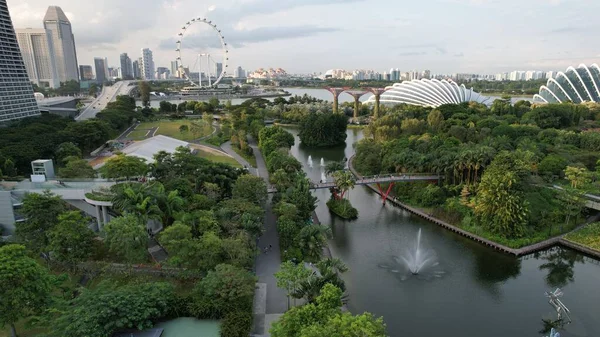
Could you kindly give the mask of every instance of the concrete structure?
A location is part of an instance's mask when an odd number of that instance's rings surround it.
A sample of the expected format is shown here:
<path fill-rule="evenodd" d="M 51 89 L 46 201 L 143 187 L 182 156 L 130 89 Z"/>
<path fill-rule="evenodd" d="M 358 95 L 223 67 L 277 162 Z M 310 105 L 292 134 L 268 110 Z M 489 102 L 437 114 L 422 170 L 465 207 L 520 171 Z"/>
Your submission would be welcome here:
<path fill-rule="evenodd" d="M 83 81 L 90 81 L 94 79 L 94 76 L 92 66 L 88 65 L 81 65 L 79 66 L 80 80 Z"/>
<path fill-rule="evenodd" d="M 350 89 L 348 88 L 350 87 L 345 87 L 343 88 L 326 88 L 326 90 L 330 91 L 333 95 L 333 113 L 338 113 L 338 105 L 339 107 L 338 99 L 340 94 L 346 90 Z"/>
<path fill-rule="evenodd" d="M 133 79 L 137 79 L 141 78 L 140 64 L 138 60 L 132 62 L 132 73 Z"/>
<path fill-rule="evenodd" d="M 133 67 L 131 59 L 128 55 L 127 53 L 122 53 L 120 56 L 120 60 L 121 78 L 124 79 L 129 79 L 127 80 L 133 79 Z"/>
<path fill-rule="evenodd" d="M 348 94 L 351 95 L 354 99 L 354 107 L 353 122 L 356 123 L 358 122 L 358 115 L 361 103 L 360 102 L 360 97 L 361 97 L 369 91 L 356 90 L 352 90 L 354 91 L 344 91 Z"/>
<path fill-rule="evenodd" d="M 55 54 L 53 48 L 51 32 L 42 28 L 36 29 L 29 28 L 25 29 L 16 29 L 17 40 L 30 81 L 41 87 L 50 88 L 58 88 L 60 84 L 55 64 Z"/>
<path fill-rule="evenodd" d="M 577 68 L 570 67 L 564 72 L 559 72 L 553 77 L 548 79 L 547 84 L 540 87 L 539 94 L 534 95 L 534 102 L 539 103 L 554 103 L 571 102 L 575 103 L 590 102 L 600 102 L 600 68 L 597 64 L 593 64 L 589 67 L 581 63 Z"/>
<path fill-rule="evenodd" d="M 143 48 L 141 51 L 141 61 L 140 65 L 141 69 L 141 77 L 146 80 L 149 80 L 154 79 L 155 69 L 153 58 L 153 55 L 151 50 L 147 48 Z"/>
<path fill-rule="evenodd" d="M 24 64 L 8 9 L 6 0 L 0 0 L 0 123 L 32 116 L 39 115 L 39 111 L 37 103 L 34 97 L 32 86 Z"/>
<path fill-rule="evenodd" d="M 385 88 L 369 88 L 365 89 L 367 90 L 373 94 L 375 101 L 373 117 L 375 120 L 379 118 L 380 104 L 380 99 L 381 95 L 385 92 Z"/>
<path fill-rule="evenodd" d="M 106 58 L 102 58 L 96 57 L 95 56 L 94 61 L 96 77 L 96 81 L 100 84 L 102 84 L 107 81 L 109 76 Z"/>
<path fill-rule="evenodd" d="M 406 104 L 430 107 L 436 107 L 446 104 L 456 104 L 473 101 L 479 103 L 483 103 L 488 99 L 471 89 L 467 89 L 464 84 L 459 86 L 456 82 L 450 80 L 424 79 L 419 80 L 405 81 L 385 88 L 385 92 L 381 95 L 380 102 L 388 104 Z M 376 98 L 374 94 L 364 103 L 375 103 Z"/>
<path fill-rule="evenodd" d="M 56 68 L 60 82 L 65 82 L 71 80 L 79 81 L 77 57 L 74 37 L 70 22 L 60 7 L 56 6 L 49 6 L 43 21 L 45 29 L 51 32 L 53 48 L 55 55 Z"/>
<path fill-rule="evenodd" d="M 176 59 L 175 61 L 171 61 L 171 65 L 170 69 L 171 77 L 179 78 L 178 71 L 179 67 L 178 62 Z"/>
<path fill-rule="evenodd" d="M 33 175 L 41 175 L 45 176 L 46 179 L 50 179 L 55 177 L 55 175 L 53 161 L 49 159 L 40 159 L 31 162 L 32 172 Z"/>
<path fill-rule="evenodd" d="M 19 210 L 22 205 L 20 199 L 9 190 L 7 190 L 0 186 L 0 231 L 2 232 L 2 236 L 5 236 L 14 234 L 15 226 L 16 222 L 24 221 L 24 218 L 19 214 Z"/>
<path fill-rule="evenodd" d="M 40 112 L 45 113 L 49 113 L 59 115 L 65 117 L 69 117 L 74 118 L 78 115 L 79 111 L 77 108 L 78 98 L 68 96 L 66 97 L 62 97 L 40 98 L 36 100 L 38 104 Z"/>

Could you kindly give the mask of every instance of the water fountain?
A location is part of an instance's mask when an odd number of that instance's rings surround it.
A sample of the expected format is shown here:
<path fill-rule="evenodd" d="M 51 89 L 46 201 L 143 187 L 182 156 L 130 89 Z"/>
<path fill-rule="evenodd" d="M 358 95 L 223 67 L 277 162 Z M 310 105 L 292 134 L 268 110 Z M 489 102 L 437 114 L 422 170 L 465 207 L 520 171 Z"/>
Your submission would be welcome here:
<path fill-rule="evenodd" d="M 325 167 L 325 162 L 323 157 L 322 157 L 320 162 L 320 166 L 322 167 Z"/>
<path fill-rule="evenodd" d="M 308 161 L 307 161 L 309 168 L 313 168 L 313 164 L 312 157 L 310 154 L 308 157 Z"/>
<path fill-rule="evenodd" d="M 437 259 L 435 254 L 432 250 L 421 247 L 421 229 L 418 230 L 417 238 L 414 249 L 407 249 L 404 255 L 397 258 L 397 261 L 403 263 L 408 270 L 414 275 L 418 274 L 425 268 L 429 266 L 433 266 L 437 265 Z"/>
<path fill-rule="evenodd" d="M 321 172 L 321 180 L 322 182 L 326 182 L 327 180 L 327 178 L 324 172 Z"/>

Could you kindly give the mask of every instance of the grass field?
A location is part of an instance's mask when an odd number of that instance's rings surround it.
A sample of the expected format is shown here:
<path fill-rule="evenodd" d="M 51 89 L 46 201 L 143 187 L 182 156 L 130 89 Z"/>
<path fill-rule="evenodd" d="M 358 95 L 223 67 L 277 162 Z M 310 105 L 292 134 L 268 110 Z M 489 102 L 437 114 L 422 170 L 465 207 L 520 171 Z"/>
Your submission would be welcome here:
<path fill-rule="evenodd" d="M 596 250 L 600 250 L 600 223 L 596 222 L 598 223 L 593 223 L 580 230 L 573 233 L 566 235 L 566 239 L 580 244 Z"/>
<path fill-rule="evenodd" d="M 211 161 L 221 163 L 228 164 L 234 167 L 241 168 L 242 166 L 233 158 L 227 155 L 223 154 L 218 151 L 197 146 L 193 146 L 194 149 L 197 150 L 197 156 L 203 158 L 207 159 Z"/>
<path fill-rule="evenodd" d="M 185 141 L 189 141 L 209 135 L 213 132 L 212 125 L 210 129 L 204 127 L 204 122 L 200 120 L 193 121 L 200 126 L 200 132 L 194 134 L 191 130 L 191 121 L 187 120 L 174 120 L 176 121 L 162 120 L 164 121 L 148 122 L 142 123 L 127 137 L 136 140 L 144 139 L 147 130 L 157 127 L 156 135 L 163 135 Z M 179 129 L 181 125 L 186 125 L 190 130 L 181 133 Z"/>

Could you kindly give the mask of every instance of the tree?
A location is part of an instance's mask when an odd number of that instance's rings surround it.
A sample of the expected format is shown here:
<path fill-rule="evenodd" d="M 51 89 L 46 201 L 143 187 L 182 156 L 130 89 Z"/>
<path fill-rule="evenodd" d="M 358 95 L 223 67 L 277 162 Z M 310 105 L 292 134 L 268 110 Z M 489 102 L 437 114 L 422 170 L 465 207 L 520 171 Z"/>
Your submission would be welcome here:
<path fill-rule="evenodd" d="M 163 212 L 158 205 L 156 194 L 153 190 L 155 184 L 125 184 L 121 185 L 117 185 L 119 187 L 113 199 L 113 206 L 122 213 L 127 213 L 132 214 L 139 218 L 143 224 L 147 224 L 148 220 L 153 219 L 158 220 L 163 216 Z"/>
<path fill-rule="evenodd" d="M 28 256 L 25 247 L 21 245 L 12 244 L 0 247 L 0 295 L 0 308 L 0 326 L 11 325 L 11 337 L 17 337 L 15 323 L 21 319 L 37 313 L 44 309 L 50 298 L 52 286 L 52 278 L 48 270 L 37 263 L 36 260 Z"/>
<path fill-rule="evenodd" d="M 349 171 L 338 171 L 333 174 L 335 180 L 336 188 L 342 193 L 339 197 L 343 199 L 345 195 L 350 189 L 354 188 L 356 182 L 353 174 Z"/>
<path fill-rule="evenodd" d="M 277 287 L 287 290 L 288 304 L 288 310 L 290 307 L 290 298 L 291 294 L 299 290 L 301 284 L 313 273 L 302 264 L 296 264 L 290 261 L 286 261 L 280 265 L 280 270 L 274 274 L 277 281 Z M 294 300 L 294 306 L 296 305 L 295 298 Z"/>
<path fill-rule="evenodd" d="M 442 114 L 439 110 L 432 110 L 427 117 L 427 122 L 432 131 L 436 132 L 436 133 L 441 131 L 443 129 L 444 125 L 444 118 Z"/>
<path fill-rule="evenodd" d="M 315 302 L 307 304 L 303 306 L 293 308 L 285 313 L 278 321 L 273 324 L 270 332 L 272 337 L 316 337 L 320 336 L 349 337 L 386 337 L 385 327 L 382 318 L 375 319 L 371 313 L 364 313 L 360 315 L 354 316 L 349 313 L 342 313 L 340 308 L 342 303 L 341 301 L 342 291 L 338 288 L 331 284 L 326 284 L 321 291 Z"/>
<path fill-rule="evenodd" d="M 333 161 L 328 163 L 327 163 L 325 167 L 325 174 L 330 176 L 331 175 L 338 171 L 343 171 L 345 167 L 345 165 L 343 162 Z"/>
<path fill-rule="evenodd" d="M 268 196 L 266 184 L 263 178 L 251 175 L 246 174 L 239 177 L 236 181 L 233 187 L 232 194 L 234 198 L 241 198 L 253 202 L 258 205 L 263 206 L 265 205 Z"/>
<path fill-rule="evenodd" d="M 501 152 L 494 160 L 484 174 L 478 188 L 476 197 L 474 210 L 476 215 L 480 217 L 480 222 L 486 225 L 495 233 L 510 238 L 517 238 L 524 235 L 528 211 L 528 204 L 523 195 L 523 189 L 522 184 L 524 176 L 529 172 L 530 166 L 520 158 L 515 153 Z"/>
<path fill-rule="evenodd" d="M 586 184 L 590 182 L 589 173 L 586 168 L 567 166 L 564 171 L 565 177 L 570 181 L 572 189 L 580 189 L 584 188 Z"/>
<path fill-rule="evenodd" d="M 312 272 L 310 276 L 301 281 L 299 285 L 291 295 L 295 298 L 304 298 L 309 302 L 314 302 L 323 288 L 328 284 L 334 285 L 343 292 L 346 290 L 345 284 L 340 275 L 348 270 L 347 266 L 339 259 L 333 259 L 329 258 L 324 260 L 319 261 L 316 265 L 318 273 Z"/>
<path fill-rule="evenodd" d="M 3 171 L 5 175 L 9 177 L 13 177 L 17 176 L 17 170 L 14 163 L 11 159 L 6 159 L 4 162 L 3 167 Z"/>
<path fill-rule="evenodd" d="M 147 173 L 148 167 L 144 159 L 134 156 L 127 156 L 121 153 L 116 156 L 111 158 L 106 161 L 104 166 L 100 170 L 101 174 L 106 178 L 110 179 L 121 178 L 126 178 L 127 180 L 131 177 L 143 176 Z"/>
<path fill-rule="evenodd" d="M 76 144 L 72 142 L 64 142 L 59 145 L 56 150 L 55 155 L 56 160 L 58 165 L 62 165 L 65 161 L 66 158 L 73 157 L 82 158 L 82 152 Z"/>
<path fill-rule="evenodd" d="M 64 160 L 67 160 L 65 167 L 58 169 L 58 176 L 62 178 L 95 178 L 97 175 L 96 171 L 92 168 L 86 160 L 75 157 L 69 157 Z"/>
<path fill-rule="evenodd" d="M 104 227 L 106 237 L 105 242 L 110 252 L 126 262 L 134 263 L 143 262 L 147 259 L 148 253 L 147 248 L 148 234 L 144 225 L 135 215 L 127 214 L 123 216 L 114 218 Z"/>
<path fill-rule="evenodd" d="M 255 287 L 256 278 L 249 272 L 244 269 L 225 264 L 221 264 L 216 267 L 214 271 L 209 271 L 207 275 L 197 284 L 192 293 L 192 301 L 190 305 L 190 312 L 198 317 L 210 317 L 219 318 L 230 312 L 251 310 Z"/>
<path fill-rule="evenodd" d="M 326 147 L 340 145 L 344 143 L 347 137 L 346 132 L 348 122 L 348 118 L 342 114 L 310 114 L 302 119 L 299 126 L 300 128 L 298 135 L 303 144 L 310 147 Z"/>
<path fill-rule="evenodd" d="M 311 224 L 302 228 L 296 238 L 296 242 L 302 253 L 306 261 L 313 262 L 319 261 L 324 247 L 327 243 L 327 238 L 330 234 L 330 229 L 324 225 Z"/>
<path fill-rule="evenodd" d="M 92 230 L 88 228 L 89 219 L 84 218 L 79 211 L 69 211 L 58 216 L 58 224 L 49 231 L 49 244 L 48 248 L 53 258 L 61 262 L 74 263 L 84 260 L 91 255 L 94 242 L 95 235 Z"/>
<path fill-rule="evenodd" d="M 150 105 L 150 85 L 145 81 L 140 81 L 138 84 L 138 89 L 140 93 L 141 100 L 144 107 L 149 107 Z"/>
<path fill-rule="evenodd" d="M 188 125 L 181 125 L 179 128 L 180 133 L 185 133 L 189 131 L 189 129 Z"/>
<path fill-rule="evenodd" d="M 143 330 L 153 327 L 153 322 L 166 316 L 172 308 L 176 297 L 173 285 L 167 282 L 143 282 L 124 285 L 106 279 L 93 289 L 83 289 L 82 293 L 72 301 L 63 314 L 53 321 L 53 337 L 78 337 L 82 336 L 95 337 L 112 336 L 117 330 L 130 329 Z"/>
<path fill-rule="evenodd" d="M 568 161 L 562 157 L 558 155 L 550 154 L 541 161 L 538 166 L 538 173 L 545 177 L 549 180 L 555 177 L 560 177 L 563 173 L 568 164 Z"/>
<path fill-rule="evenodd" d="M 16 223 L 16 235 L 18 240 L 34 252 L 39 253 L 46 252 L 49 241 L 48 236 L 49 231 L 58 224 L 58 216 L 66 211 L 66 206 L 63 200 L 58 196 L 53 194 L 49 191 L 44 191 L 42 194 L 32 193 L 24 195 L 21 212 L 26 219 L 26 221 Z"/>

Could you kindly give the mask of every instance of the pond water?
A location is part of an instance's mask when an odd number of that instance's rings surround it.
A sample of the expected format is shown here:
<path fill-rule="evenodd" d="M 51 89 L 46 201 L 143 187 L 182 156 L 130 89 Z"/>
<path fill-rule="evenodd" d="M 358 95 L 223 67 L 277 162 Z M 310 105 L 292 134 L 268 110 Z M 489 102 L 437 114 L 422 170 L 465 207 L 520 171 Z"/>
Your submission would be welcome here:
<path fill-rule="evenodd" d="M 220 325 L 219 321 L 213 320 L 200 320 L 195 318 L 183 317 L 164 322 L 156 325 L 155 328 L 163 328 L 164 330 L 161 337 L 220 337 Z"/>
<path fill-rule="evenodd" d="M 385 318 L 389 336 L 412 337 L 446 336 L 501 337 L 547 336 L 539 332 L 545 328 L 542 319 L 556 319 L 556 313 L 550 305 L 544 293 L 561 286 L 565 294 L 561 299 L 570 310 L 573 322 L 560 330 L 561 337 L 600 337 L 600 262 L 571 250 L 557 247 L 535 254 L 519 258 L 500 253 L 455 234 L 417 217 L 402 209 L 391 205 L 382 205 L 381 198 L 366 187 L 358 186 L 350 192 L 350 200 L 359 211 L 359 218 L 354 221 L 345 221 L 331 216 L 325 204 L 329 197 L 329 190 L 316 190 L 315 195 L 320 199 L 316 213 L 322 223 L 331 227 L 333 236 L 329 243 L 333 256 L 342 259 L 351 270 L 343 275 L 348 287 L 350 312 L 357 314 L 368 311 Z M 323 169 L 320 165 L 321 157 L 325 163 L 349 158 L 354 152 L 352 145 L 363 137 L 362 130 L 349 128 L 346 147 L 322 149 L 308 149 L 301 146 L 295 129 L 288 129 L 296 138 L 296 143 L 291 152 L 302 164 L 309 177 L 314 181 L 320 181 Z M 413 275 L 404 268 L 402 257 L 414 248 L 419 230 L 421 230 L 421 249 L 436 257 L 417 275 Z M 310 155 L 313 163 L 313 169 L 307 163 Z"/>

